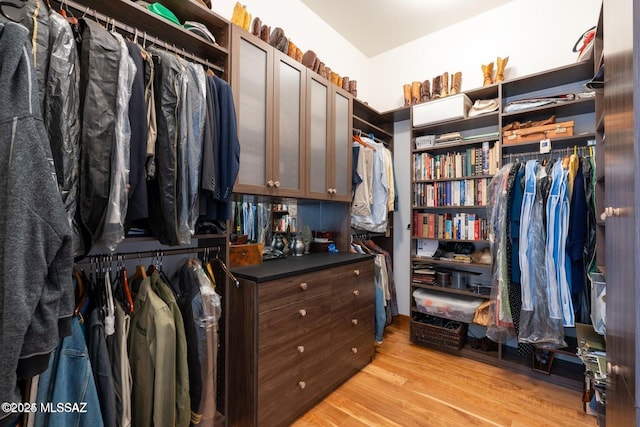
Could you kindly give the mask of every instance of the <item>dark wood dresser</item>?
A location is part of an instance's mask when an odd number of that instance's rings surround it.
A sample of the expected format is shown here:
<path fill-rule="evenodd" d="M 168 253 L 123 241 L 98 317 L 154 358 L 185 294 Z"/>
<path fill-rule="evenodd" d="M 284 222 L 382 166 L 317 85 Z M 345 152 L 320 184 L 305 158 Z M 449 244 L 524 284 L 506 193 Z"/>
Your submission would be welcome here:
<path fill-rule="evenodd" d="M 375 295 L 373 257 L 346 253 L 331 254 L 324 253 L 265 262 L 261 265 L 232 269 L 240 283 L 238 289 L 231 284 L 228 295 L 228 426 L 273 426 L 288 425 L 372 360 L 374 353 L 374 305 Z"/>

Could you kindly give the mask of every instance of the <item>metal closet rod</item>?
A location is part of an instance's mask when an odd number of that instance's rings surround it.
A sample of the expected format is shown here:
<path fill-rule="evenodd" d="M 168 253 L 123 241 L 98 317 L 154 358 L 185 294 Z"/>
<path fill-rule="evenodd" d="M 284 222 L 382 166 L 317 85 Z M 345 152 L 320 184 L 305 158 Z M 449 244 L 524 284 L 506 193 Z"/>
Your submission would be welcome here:
<path fill-rule="evenodd" d="M 145 31 L 141 31 L 134 27 L 123 23 L 119 21 L 97 12 L 95 8 L 91 8 L 83 5 L 72 0 L 63 0 L 59 2 L 61 8 L 64 4 L 80 13 L 83 13 L 83 17 L 89 13 L 90 16 L 94 17 L 96 21 L 100 21 L 104 22 L 106 26 L 112 25 L 134 37 L 142 36 L 144 40 L 145 45 L 147 40 L 153 44 L 159 45 L 165 49 L 206 66 L 217 71 L 222 74 L 224 73 L 224 68 L 212 63 L 208 60 L 195 55 L 187 51 L 183 48 L 181 49 L 155 36 L 148 35 Z"/>
<path fill-rule="evenodd" d="M 91 258 L 95 259 L 100 258 L 105 258 L 117 260 L 120 259 L 150 258 L 168 256 L 208 252 L 215 254 L 221 253 L 221 248 L 217 245 L 212 247 L 193 247 L 169 249 L 163 249 L 147 251 L 119 252 L 87 255 L 87 258 Z"/>
<path fill-rule="evenodd" d="M 93 262 L 93 260 L 110 261 L 126 261 L 129 255 L 129 259 L 144 258 L 164 257 L 165 255 L 172 256 L 184 254 L 202 253 L 209 254 L 218 254 L 223 251 L 220 246 L 206 246 L 204 247 L 195 247 L 168 249 L 164 249 L 148 251 L 120 252 L 88 255 L 84 261 L 78 262 L 81 264 L 89 262 Z M 217 260 L 225 274 L 232 280 L 235 286 L 239 288 L 239 281 L 228 268 L 224 261 L 217 257 L 212 260 Z"/>
<path fill-rule="evenodd" d="M 574 147 L 568 147 L 564 148 L 554 149 L 547 153 L 540 153 L 539 151 L 535 151 L 512 153 L 503 153 L 503 159 L 507 158 L 510 160 L 517 159 L 520 157 L 548 157 L 548 156 L 561 154 L 562 155 L 571 155 L 574 151 Z M 578 155 L 583 156 L 590 156 L 589 146 L 579 146 L 576 151 Z"/>

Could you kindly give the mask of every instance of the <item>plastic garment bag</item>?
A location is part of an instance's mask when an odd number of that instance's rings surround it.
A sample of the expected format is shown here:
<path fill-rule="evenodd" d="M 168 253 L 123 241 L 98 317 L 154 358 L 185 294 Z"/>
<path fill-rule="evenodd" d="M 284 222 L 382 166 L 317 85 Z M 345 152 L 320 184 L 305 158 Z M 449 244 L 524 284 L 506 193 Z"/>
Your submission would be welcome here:
<path fill-rule="evenodd" d="M 115 251 L 117 245 L 125 239 L 124 224 L 128 203 L 128 190 L 130 166 L 129 162 L 131 129 L 128 115 L 129 101 L 131 94 L 131 89 L 136 70 L 135 64 L 128 54 L 128 50 L 123 38 L 118 33 L 113 33 L 120 44 L 121 52 L 121 58 L 119 66 L 118 79 L 117 106 L 116 111 L 117 115 L 115 127 L 116 136 L 111 159 L 111 177 L 109 198 L 103 231 L 100 240 L 109 250 Z"/>
<path fill-rule="evenodd" d="M 525 343 L 531 343 L 554 348 L 565 347 L 563 322 L 561 318 L 551 318 L 547 285 L 548 273 L 545 267 L 546 247 L 545 203 L 544 198 L 545 187 L 549 186 L 550 179 L 544 167 L 539 167 L 537 160 L 529 160 L 525 168 L 525 191 L 523 199 L 520 229 L 520 251 L 519 255 L 521 271 L 522 297 L 522 307 L 518 340 Z"/>
<path fill-rule="evenodd" d="M 496 302 L 489 309 L 486 336 L 492 340 L 498 342 L 502 339 L 515 336 L 509 301 L 508 287 L 509 283 L 509 272 L 507 264 L 510 260 L 507 257 L 507 225 L 508 217 L 507 202 L 508 195 L 507 188 L 509 173 L 513 164 L 508 164 L 503 166 L 493 178 L 488 186 L 489 204 L 488 212 L 489 218 L 489 240 L 491 244 L 492 260 L 493 258 L 491 300 Z"/>

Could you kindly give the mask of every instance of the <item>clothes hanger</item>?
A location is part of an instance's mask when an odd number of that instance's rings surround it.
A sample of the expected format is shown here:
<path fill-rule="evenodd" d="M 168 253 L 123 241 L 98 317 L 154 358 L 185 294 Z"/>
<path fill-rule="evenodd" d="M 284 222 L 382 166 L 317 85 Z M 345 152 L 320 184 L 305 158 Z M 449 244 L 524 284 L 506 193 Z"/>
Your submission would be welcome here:
<path fill-rule="evenodd" d="M 237 288 L 239 288 L 240 284 L 236 277 L 232 274 L 226 265 L 223 260 L 221 260 L 218 255 L 219 253 L 219 250 L 214 259 L 214 260 L 219 263 L 225 273 L 234 283 Z"/>
<path fill-rule="evenodd" d="M 354 134 L 352 137 L 353 141 L 354 141 L 367 148 L 369 148 L 375 151 L 376 151 L 377 148 L 374 146 L 363 140 L 359 134 Z"/>

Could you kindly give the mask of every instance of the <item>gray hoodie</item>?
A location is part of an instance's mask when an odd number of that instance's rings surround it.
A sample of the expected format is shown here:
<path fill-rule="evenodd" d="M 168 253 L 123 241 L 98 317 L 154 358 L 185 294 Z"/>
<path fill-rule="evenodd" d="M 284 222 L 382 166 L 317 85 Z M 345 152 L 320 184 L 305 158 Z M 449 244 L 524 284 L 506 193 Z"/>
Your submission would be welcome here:
<path fill-rule="evenodd" d="M 0 270 L 0 379 L 0 402 L 16 402 L 21 400 L 16 385 L 18 378 L 26 378 L 46 369 L 49 355 L 55 348 L 61 335 L 67 333 L 74 305 L 72 283 L 73 249 L 69 221 L 57 185 L 50 146 L 42 119 L 37 84 L 27 29 L 19 24 L 7 23 L 0 30 L 0 154 Z M 0 410 L 0 425 L 10 415 Z"/>

